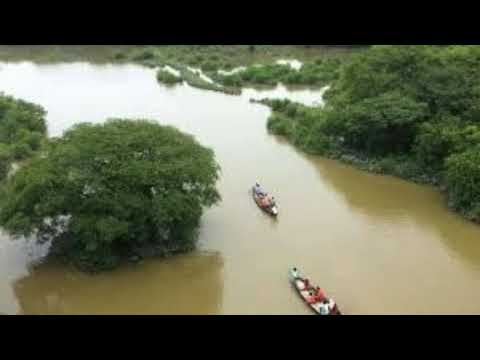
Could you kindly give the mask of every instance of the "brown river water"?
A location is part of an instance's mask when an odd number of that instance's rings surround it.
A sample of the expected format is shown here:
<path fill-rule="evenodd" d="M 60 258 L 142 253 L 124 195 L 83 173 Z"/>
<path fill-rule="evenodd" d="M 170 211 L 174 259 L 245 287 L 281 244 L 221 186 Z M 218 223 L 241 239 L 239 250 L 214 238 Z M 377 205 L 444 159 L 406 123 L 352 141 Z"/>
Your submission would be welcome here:
<path fill-rule="evenodd" d="M 89 276 L 41 258 L 49 250 L 23 240 L 14 241 L 0 234 L 0 313 L 15 314 L 312 314 L 288 283 L 288 268 L 295 265 L 336 299 L 345 314 L 480 314 L 480 226 L 470 223 L 448 210 L 442 197 L 435 189 L 406 182 L 392 177 L 369 174 L 334 161 L 305 155 L 280 138 L 268 134 L 265 126 L 270 110 L 263 105 L 249 103 L 249 98 L 286 97 L 309 104 L 321 101 L 322 91 L 277 89 L 261 91 L 247 88 L 240 97 L 195 89 L 188 86 L 166 87 L 156 83 L 154 70 L 132 65 L 93 65 L 86 63 L 38 65 L 28 62 L 0 63 L 0 91 L 41 104 L 48 112 L 47 118 L 50 136 L 58 135 L 77 122 L 100 122 L 109 117 L 152 118 L 195 135 L 201 143 L 214 149 L 223 172 L 218 186 L 223 198 L 222 203 L 204 213 L 198 250 L 192 253 L 167 259 L 151 259 L 139 265 L 128 265 L 111 272 Z M 259 210 L 248 191 L 256 180 L 276 197 L 280 213 L 276 222 Z"/>

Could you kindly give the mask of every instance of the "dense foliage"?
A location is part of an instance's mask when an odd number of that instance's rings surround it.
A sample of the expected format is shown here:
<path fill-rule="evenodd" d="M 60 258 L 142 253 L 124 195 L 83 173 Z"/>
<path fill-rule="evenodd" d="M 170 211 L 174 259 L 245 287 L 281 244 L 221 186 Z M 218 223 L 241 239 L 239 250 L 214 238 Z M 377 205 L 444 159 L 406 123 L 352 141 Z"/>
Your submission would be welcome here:
<path fill-rule="evenodd" d="M 213 151 L 198 144 L 193 137 L 184 134 L 172 127 L 159 125 L 148 121 L 134 121 L 114 119 L 102 125 L 80 124 L 65 133 L 63 137 L 52 140 L 45 149 L 44 153 L 24 166 L 9 179 L 6 185 L 6 195 L 0 209 L 0 224 L 13 235 L 35 235 L 38 241 L 52 240 L 52 255 L 57 255 L 83 269 L 94 271 L 115 267 L 123 258 L 135 259 L 156 255 L 164 255 L 192 249 L 196 242 L 200 218 L 204 207 L 214 205 L 220 198 L 215 186 L 219 169 L 214 159 Z"/>
<path fill-rule="evenodd" d="M 46 134 L 45 111 L 42 107 L 28 102 L 4 95 L 0 93 L 0 180 L 4 180 L 9 171 L 12 163 L 24 160 L 30 157 L 39 149 Z"/>
<path fill-rule="evenodd" d="M 462 212 L 468 217 L 475 220 L 480 219 L 480 147 L 477 143 L 477 145 L 463 152 L 454 154 L 447 159 L 446 166 L 446 181 L 448 188 L 449 199 L 452 206 L 456 209 Z"/>
<path fill-rule="evenodd" d="M 451 205 L 472 219 L 480 221 L 480 188 L 476 177 L 480 163 L 478 153 L 480 141 L 480 46 L 374 46 L 369 50 L 352 55 L 344 66 L 339 67 L 337 75 L 325 97 L 327 102 L 325 108 L 311 108 L 287 102 L 268 103 L 274 110 L 267 124 L 270 131 L 287 137 L 305 150 L 344 160 L 372 171 L 394 174 L 405 178 L 444 185 L 449 195 Z"/>

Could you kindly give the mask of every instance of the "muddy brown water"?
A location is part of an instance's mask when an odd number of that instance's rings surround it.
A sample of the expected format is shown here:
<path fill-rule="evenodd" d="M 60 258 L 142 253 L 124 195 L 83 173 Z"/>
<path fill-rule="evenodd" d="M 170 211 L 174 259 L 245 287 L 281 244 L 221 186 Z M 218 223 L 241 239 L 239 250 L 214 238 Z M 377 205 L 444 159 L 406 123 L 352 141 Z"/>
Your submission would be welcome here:
<path fill-rule="evenodd" d="M 249 103 L 249 98 L 286 97 L 309 104 L 321 101 L 322 91 L 305 90 L 289 91 L 283 87 L 262 91 L 246 89 L 240 97 L 191 88 L 186 85 L 166 87 L 156 83 L 154 70 L 132 65 L 94 65 L 86 63 L 38 65 L 29 62 L 0 63 L 0 91 L 41 104 L 47 111 L 49 134 L 55 136 L 79 121 L 100 122 L 109 117 L 152 118 L 195 135 L 202 144 L 212 147 L 222 168 L 222 175 L 218 185 L 223 198 L 222 203 L 204 213 L 198 250 L 192 253 L 166 259 L 154 259 L 95 276 L 89 276 L 42 259 L 48 250 L 24 240 L 13 241 L 6 235 L 0 235 L 0 312 L 11 314 L 312 314 L 288 284 L 288 267 L 295 265 L 334 296 L 345 314 L 480 314 L 480 227 L 466 221 L 447 209 L 441 196 L 435 189 L 406 182 L 392 177 L 369 174 L 337 162 L 303 154 L 281 139 L 268 134 L 265 125 L 270 110 L 262 105 Z M 258 209 L 248 190 L 256 180 L 276 197 L 280 213 L 276 222 Z"/>

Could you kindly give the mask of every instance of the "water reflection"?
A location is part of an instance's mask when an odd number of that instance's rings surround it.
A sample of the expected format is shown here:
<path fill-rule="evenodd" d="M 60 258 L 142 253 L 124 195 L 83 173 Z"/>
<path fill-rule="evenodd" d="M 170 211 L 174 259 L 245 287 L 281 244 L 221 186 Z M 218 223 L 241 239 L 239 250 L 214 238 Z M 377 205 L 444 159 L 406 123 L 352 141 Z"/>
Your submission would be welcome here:
<path fill-rule="evenodd" d="M 12 287 L 13 282 L 29 274 L 29 268 L 42 259 L 48 253 L 49 244 L 40 245 L 25 239 L 20 239 L 14 240 L 2 233 L 0 233 L 0 312 L 8 314 L 14 314 L 18 312 L 18 302 Z"/>
<path fill-rule="evenodd" d="M 27 276 L 15 282 L 14 289 L 19 305 L 19 313 L 24 314 L 215 314 L 221 312 L 222 304 L 223 280 L 222 275 L 223 261 L 219 253 L 207 252 L 199 252 L 163 260 L 150 260 L 141 265 L 127 266 L 109 273 L 92 276 L 68 269 L 61 265 L 50 262 L 37 267 Z"/>

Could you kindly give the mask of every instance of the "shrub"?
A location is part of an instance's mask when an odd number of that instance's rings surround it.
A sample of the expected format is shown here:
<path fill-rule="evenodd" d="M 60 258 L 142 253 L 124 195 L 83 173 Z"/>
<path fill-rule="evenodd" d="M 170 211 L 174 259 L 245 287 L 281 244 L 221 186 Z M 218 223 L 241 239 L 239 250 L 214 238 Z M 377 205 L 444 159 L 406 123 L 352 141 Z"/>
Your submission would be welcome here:
<path fill-rule="evenodd" d="M 182 78 L 178 77 L 170 72 L 166 70 L 160 68 L 157 72 L 157 80 L 162 83 L 169 84 L 175 84 L 179 83 L 183 81 Z"/>
<path fill-rule="evenodd" d="M 267 127 L 269 131 L 277 135 L 285 136 L 289 136 L 291 134 L 292 130 L 292 124 L 290 120 L 284 116 L 280 114 L 276 114 L 274 113 L 268 118 L 267 123 Z"/>
<path fill-rule="evenodd" d="M 446 179 L 447 191 L 450 203 L 454 208 L 459 210 L 466 214 L 472 219 L 478 221 L 480 220 L 480 190 L 480 145 L 460 153 L 451 155 L 446 162 Z"/>

